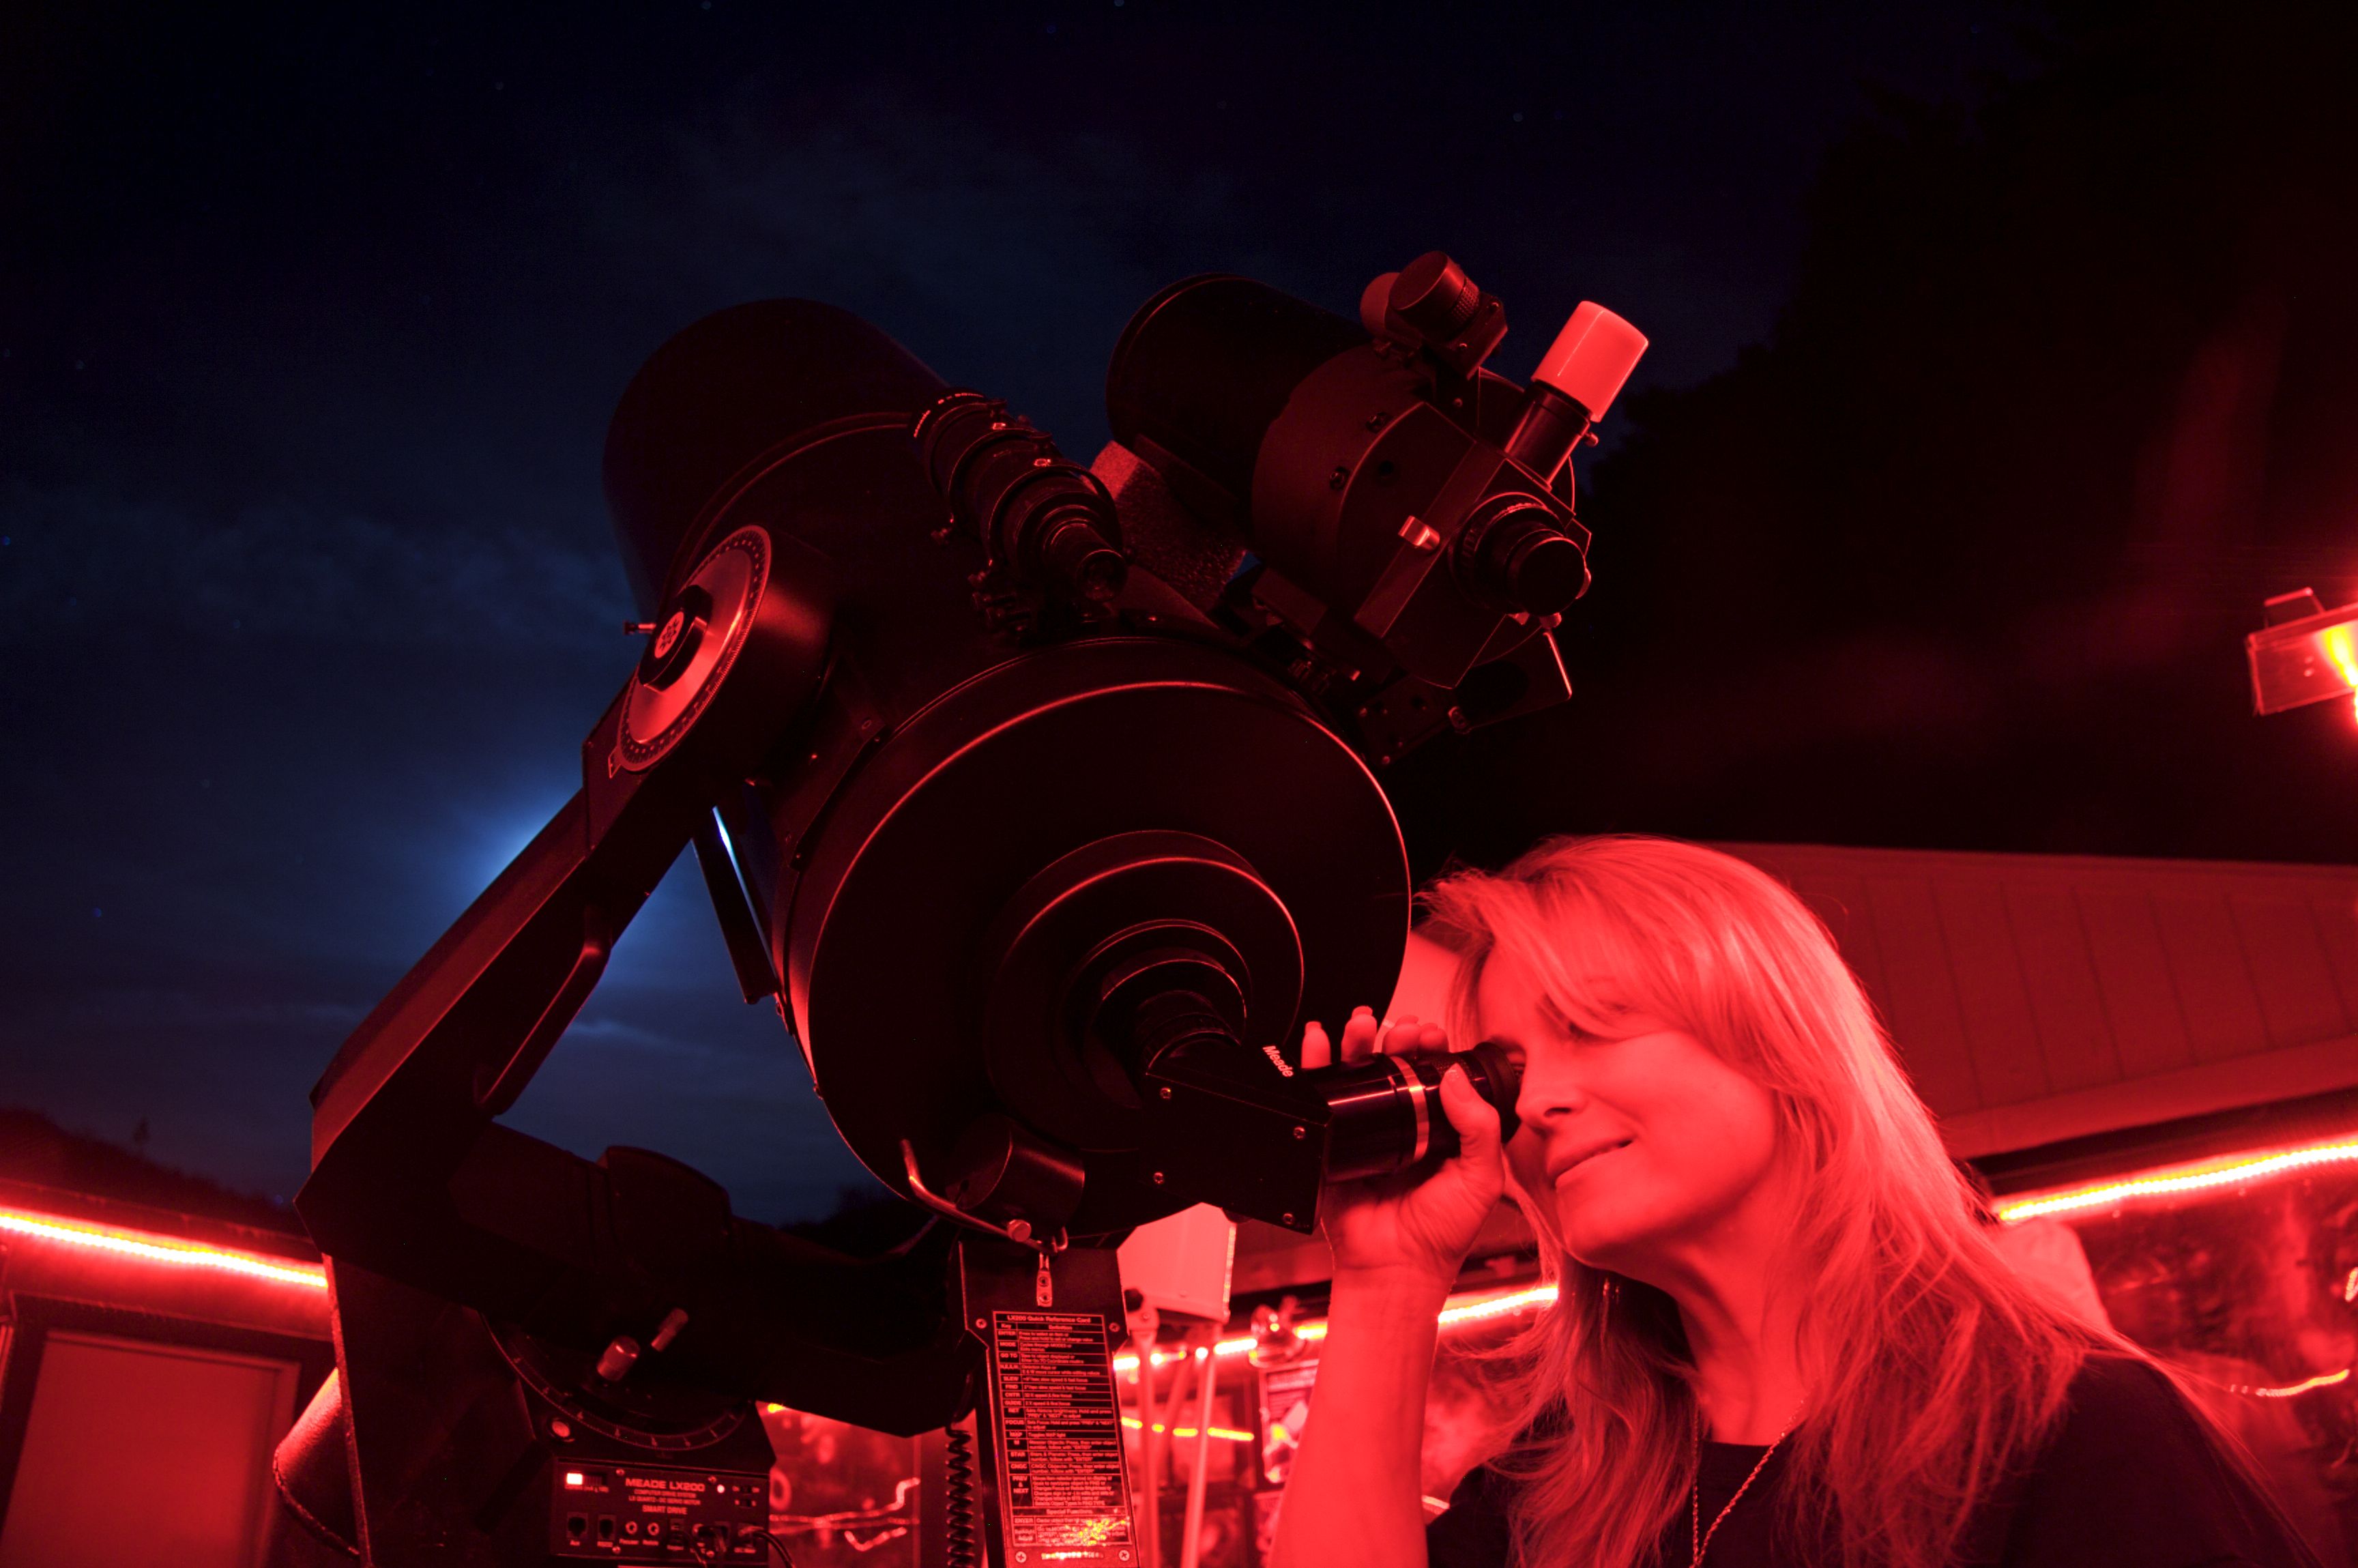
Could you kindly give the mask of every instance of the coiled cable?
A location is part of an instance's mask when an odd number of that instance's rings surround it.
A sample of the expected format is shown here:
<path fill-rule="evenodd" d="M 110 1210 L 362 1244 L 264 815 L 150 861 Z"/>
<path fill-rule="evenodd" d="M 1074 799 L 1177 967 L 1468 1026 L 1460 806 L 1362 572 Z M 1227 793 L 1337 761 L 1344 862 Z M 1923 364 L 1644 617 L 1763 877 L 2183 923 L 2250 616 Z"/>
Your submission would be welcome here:
<path fill-rule="evenodd" d="M 975 1510 L 975 1475 L 972 1434 L 956 1424 L 945 1429 L 945 1510 L 947 1568 L 981 1568 L 977 1539 Z"/>

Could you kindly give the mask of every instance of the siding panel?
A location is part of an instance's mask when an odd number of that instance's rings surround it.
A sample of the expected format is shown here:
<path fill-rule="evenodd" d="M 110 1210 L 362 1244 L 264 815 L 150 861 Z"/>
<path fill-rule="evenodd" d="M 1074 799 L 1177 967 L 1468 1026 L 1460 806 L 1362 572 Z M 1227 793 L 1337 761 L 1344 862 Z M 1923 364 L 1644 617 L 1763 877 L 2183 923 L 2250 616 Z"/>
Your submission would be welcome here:
<path fill-rule="evenodd" d="M 2347 885 L 2338 889 L 2316 891 L 2309 901 L 2345 1014 L 2358 1028 L 2358 903 Z"/>
<path fill-rule="evenodd" d="M 2186 1017 L 2194 1057 L 2199 1062 L 2226 1060 L 2265 1046 L 2267 1033 L 2227 900 L 2216 892 L 2205 894 L 2167 893 L 2154 899 L 2154 909 Z"/>
<path fill-rule="evenodd" d="M 2351 1023 L 2343 1010 L 2315 916 L 2308 901 L 2286 897 L 2236 897 L 2230 903 L 2273 1045 L 2305 1044 L 2351 1033 Z"/>
<path fill-rule="evenodd" d="M 2137 891 L 2106 888 L 2083 890 L 2078 897 L 2124 1076 L 2133 1077 L 2190 1066 L 2196 1058 L 2149 894 Z"/>
<path fill-rule="evenodd" d="M 2040 1098 L 2050 1090 L 2041 1056 L 2039 1033 L 2028 1000 L 2000 883 L 1994 880 L 1960 880 L 1934 884 L 1934 900 L 1955 976 L 1955 989 L 1974 1062 L 1975 1078 L 1987 1105 L 2003 1105 Z"/>
<path fill-rule="evenodd" d="M 2056 1093 L 2118 1081 L 2124 1074 L 2077 904 L 2067 886 L 2017 883 L 2006 886 L 2005 896 L 2050 1083 Z"/>
<path fill-rule="evenodd" d="M 1869 877 L 1866 882 L 1885 968 L 1889 1025 L 1919 1094 L 1938 1116 L 1979 1109 L 1983 1103 L 1930 884 L 1924 879 Z"/>

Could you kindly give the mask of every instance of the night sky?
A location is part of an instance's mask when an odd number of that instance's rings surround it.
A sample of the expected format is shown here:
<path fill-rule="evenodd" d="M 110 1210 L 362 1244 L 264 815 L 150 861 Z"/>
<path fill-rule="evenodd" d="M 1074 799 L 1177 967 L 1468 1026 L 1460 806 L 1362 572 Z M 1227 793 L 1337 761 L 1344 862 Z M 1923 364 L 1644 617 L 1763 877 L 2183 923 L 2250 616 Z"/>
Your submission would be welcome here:
<path fill-rule="evenodd" d="M 867 315 L 949 379 L 1003 394 L 1084 455 L 1104 440 L 1104 360 L 1132 308 L 1177 276 L 1234 269 L 1347 312 L 1367 278 L 1436 245 L 1460 257 L 1518 323 L 1497 366 L 1520 375 L 1581 297 L 1627 314 L 1655 345 L 1590 471 L 1600 586 L 1577 641 L 1578 711 L 1424 758 L 1401 782 L 1420 865 L 1501 856 L 1542 829 L 1607 827 L 1843 842 L 2321 859 L 2358 857 L 2348 712 L 2250 720 L 2235 638 L 2265 592 L 2358 586 L 2342 538 L 2358 500 L 2336 419 L 2358 413 L 2349 373 L 2346 125 L 2285 119 L 2299 92 L 2179 92 L 2220 62 L 2191 6 L 2150 27 L 2098 7 L 2035 15 L 1987 4 L 1274 9 L 1149 1 L 806 9 L 707 0 L 624 5 L 323 7 L 12 7 L 0 16 L 0 624 L 10 717 L 0 789 L 0 1098 L 119 1141 L 145 1121 L 157 1159 L 266 1195 L 290 1195 L 305 1169 L 308 1087 L 347 1031 L 576 786 L 577 746 L 636 655 L 597 479 L 604 425 L 630 373 L 672 330 L 731 302 L 801 294 Z M 857 1181 L 773 1011 L 740 1004 L 692 867 L 679 869 L 629 932 L 603 984 L 511 1120 L 582 1152 L 640 1142 L 700 1164 L 757 1218 L 817 1214 Z M 2347 85 L 2342 33 L 2295 8 L 2250 58 Z M 2275 170 L 2267 201 L 2200 205 L 2252 185 L 2240 157 Z"/>

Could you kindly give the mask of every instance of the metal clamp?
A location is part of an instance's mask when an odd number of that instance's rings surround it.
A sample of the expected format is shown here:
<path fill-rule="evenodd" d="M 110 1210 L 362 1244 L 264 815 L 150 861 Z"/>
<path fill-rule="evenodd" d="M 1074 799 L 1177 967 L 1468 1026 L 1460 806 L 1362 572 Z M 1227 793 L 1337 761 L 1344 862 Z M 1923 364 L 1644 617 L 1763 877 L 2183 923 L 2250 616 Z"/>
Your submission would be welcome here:
<path fill-rule="evenodd" d="M 923 1205 L 949 1219 L 1020 1244 L 1050 1257 L 1067 1249 L 1069 1239 L 1065 1231 L 1060 1228 L 1051 1239 L 1038 1238 L 1028 1222 L 1019 1218 L 1003 1227 L 966 1211 L 931 1191 L 924 1182 L 912 1144 L 907 1139 L 900 1140 L 905 1174 L 912 1195 Z"/>

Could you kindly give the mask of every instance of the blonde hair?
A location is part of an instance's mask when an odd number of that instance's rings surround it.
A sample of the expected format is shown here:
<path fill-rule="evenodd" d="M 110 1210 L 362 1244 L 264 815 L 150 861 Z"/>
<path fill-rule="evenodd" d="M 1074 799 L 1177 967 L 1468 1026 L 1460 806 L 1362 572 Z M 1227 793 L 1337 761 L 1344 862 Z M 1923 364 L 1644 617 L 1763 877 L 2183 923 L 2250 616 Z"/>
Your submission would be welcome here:
<path fill-rule="evenodd" d="M 1975 1220 L 1976 1196 L 1948 1156 L 1866 1000 L 1823 925 L 1790 891 L 1753 866 L 1704 847 L 1645 836 L 1552 839 L 1496 874 L 1463 871 L 1426 891 L 1427 934 L 1458 951 L 1452 1033 L 1477 1039 L 1475 1000 L 1487 957 L 1511 952 L 1574 1029 L 1611 1036 L 1624 1010 L 1669 1021 L 1768 1090 L 1779 1109 L 1780 1152 L 1800 1177 L 1788 1264 L 1800 1291 L 1799 1351 L 1810 1394 L 1805 1420 L 1790 1436 L 1780 1527 L 1804 1550 L 1838 1538 L 1844 1563 L 1937 1568 L 1952 1560 L 1968 1518 L 2050 1430 L 2088 1348 L 2126 1345 L 2079 1326 L 2015 1274 Z M 1676 1306 L 1660 1289 L 1582 1264 L 1566 1254 L 1550 1203 L 1516 1188 L 1559 1292 L 1557 1303 L 1505 1349 L 1503 1387 L 1523 1442 L 1497 1464 L 1524 1480 L 1514 1518 L 1521 1561 L 1537 1568 L 1643 1568 L 1693 1486 L 1693 1364 Z"/>

